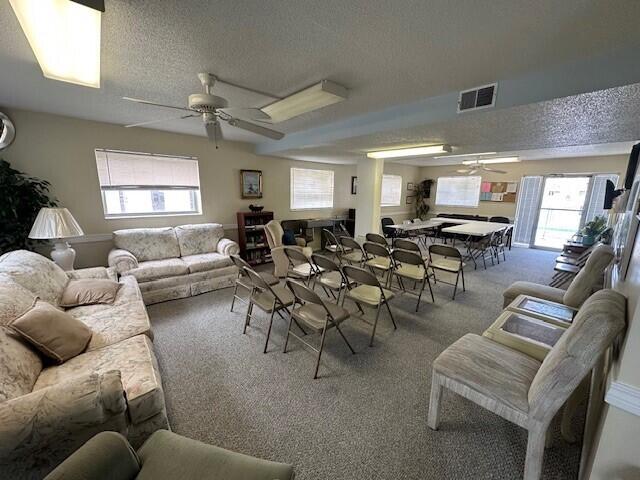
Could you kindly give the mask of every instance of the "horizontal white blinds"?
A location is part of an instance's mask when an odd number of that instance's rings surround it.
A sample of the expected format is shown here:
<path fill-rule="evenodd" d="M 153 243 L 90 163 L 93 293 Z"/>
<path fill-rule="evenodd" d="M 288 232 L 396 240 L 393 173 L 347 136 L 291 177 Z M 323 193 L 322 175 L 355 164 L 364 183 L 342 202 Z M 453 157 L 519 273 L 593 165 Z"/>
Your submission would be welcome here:
<path fill-rule="evenodd" d="M 290 203 L 291 209 L 312 209 L 333 208 L 334 184 L 334 172 L 331 170 L 317 170 L 311 169 L 291 168 L 290 177 Z"/>
<path fill-rule="evenodd" d="M 595 175 L 592 180 L 591 193 L 587 202 L 584 220 L 584 224 L 592 220 L 597 216 L 602 216 L 607 214 L 608 212 L 603 209 L 606 189 L 606 181 L 608 180 L 612 181 L 614 185 L 617 185 L 618 179 L 618 174 L 603 174 L 599 175 Z"/>
<path fill-rule="evenodd" d="M 398 175 L 383 175 L 381 189 L 381 206 L 398 206 L 401 204 L 402 186 L 402 177 Z"/>
<path fill-rule="evenodd" d="M 533 229 L 536 221 L 542 190 L 543 176 L 525 176 L 522 179 L 517 203 L 513 241 L 520 244 L 531 245 L 533 234 Z"/>
<path fill-rule="evenodd" d="M 453 177 L 440 177 L 437 179 L 436 198 L 436 205 L 451 206 L 477 207 L 479 203 L 481 179 L 481 176 L 457 176 Z"/>
<path fill-rule="evenodd" d="M 116 187 L 168 187 L 199 188 L 198 160 L 194 159 L 147 154 L 120 152 L 105 150 L 96 150 L 96 160 L 100 184 L 102 188 Z"/>

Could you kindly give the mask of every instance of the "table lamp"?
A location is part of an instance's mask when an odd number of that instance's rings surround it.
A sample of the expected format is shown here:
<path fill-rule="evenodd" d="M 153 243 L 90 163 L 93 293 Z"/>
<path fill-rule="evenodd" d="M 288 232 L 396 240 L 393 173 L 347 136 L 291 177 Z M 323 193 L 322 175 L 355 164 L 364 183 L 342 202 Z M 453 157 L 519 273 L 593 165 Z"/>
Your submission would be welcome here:
<path fill-rule="evenodd" d="M 35 220 L 32 228 L 29 234 L 29 238 L 34 239 L 55 239 L 54 248 L 51 252 L 51 257 L 64 271 L 73 270 L 76 253 L 63 238 L 75 237 L 84 235 L 83 231 L 67 208 L 41 208 Z"/>

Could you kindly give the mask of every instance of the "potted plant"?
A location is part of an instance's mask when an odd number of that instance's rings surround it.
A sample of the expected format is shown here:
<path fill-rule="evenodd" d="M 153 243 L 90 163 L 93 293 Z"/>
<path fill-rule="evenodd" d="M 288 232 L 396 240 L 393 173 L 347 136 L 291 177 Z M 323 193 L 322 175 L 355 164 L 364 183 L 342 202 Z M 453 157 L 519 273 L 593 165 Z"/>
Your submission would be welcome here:
<path fill-rule="evenodd" d="M 50 183 L 44 180 L 28 176 L 20 171 L 13 169 L 7 161 L 0 159 L 0 196 L 3 200 L 0 204 L 0 247 L 0 254 L 17 249 L 30 248 L 34 242 L 27 237 L 38 213 L 42 207 L 57 207 L 57 201 L 51 198 L 49 193 Z"/>
<path fill-rule="evenodd" d="M 581 231 L 582 237 L 582 241 L 583 245 L 589 246 L 594 244 L 598 236 L 606 229 L 607 225 L 607 219 L 603 216 L 597 216 L 591 220 L 592 221 L 587 222 Z"/>

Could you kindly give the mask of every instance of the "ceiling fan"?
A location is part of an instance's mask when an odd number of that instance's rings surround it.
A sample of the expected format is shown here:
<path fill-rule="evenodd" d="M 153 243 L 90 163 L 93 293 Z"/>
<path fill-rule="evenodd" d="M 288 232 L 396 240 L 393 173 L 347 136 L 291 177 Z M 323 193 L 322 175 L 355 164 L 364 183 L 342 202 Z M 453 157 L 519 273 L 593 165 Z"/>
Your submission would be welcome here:
<path fill-rule="evenodd" d="M 269 115 L 256 108 L 230 108 L 226 99 L 211 93 L 215 82 L 230 84 L 231 86 L 256 93 L 265 94 L 260 92 L 226 82 L 219 81 L 214 75 L 207 73 L 199 73 L 198 77 L 203 85 L 204 93 L 195 93 L 188 96 L 188 107 L 172 106 L 129 97 L 123 97 L 124 100 L 144 104 L 188 112 L 176 117 L 154 120 L 126 125 L 125 128 L 138 127 L 178 119 L 184 119 L 201 116 L 209 140 L 215 143 L 218 149 L 217 141 L 222 138 L 220 123 L 225 122 L 231 126 L 276 140 L 280 140 L 284 137 L 283 133 L 255 124 L 238 117 L 248 118 L 255 121 L 265 121 L 270 119 Z"/>
<path fill-rule="evenodd" d="M 478 171 L 482 171 L 500 174 L 505 174 L 508 172 L 501 170 L 486 166 L 481 160 L 477 160 L 472 163 L 468 163 L 457 169 L 453 173 L 472 175 L 478 172 Z"/>

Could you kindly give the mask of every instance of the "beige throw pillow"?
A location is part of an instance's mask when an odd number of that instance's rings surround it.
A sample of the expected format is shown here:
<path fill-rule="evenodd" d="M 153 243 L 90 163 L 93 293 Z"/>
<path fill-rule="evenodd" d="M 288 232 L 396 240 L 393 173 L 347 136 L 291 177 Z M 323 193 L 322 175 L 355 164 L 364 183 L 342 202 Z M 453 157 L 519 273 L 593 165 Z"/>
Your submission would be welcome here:
<path fill-rule="evenodd" d="M 84 323 L 70 315 L 43 301 L 37 301 L 34 307 L 13 321 L 9 326 L 14 331 L 33 345 L 42 353 L 58 362 L 62 363 L 84 351 L 92 337 L 92 332 Z"/>
<path fill-rule="evenodd" d="M 112 280 L 106 279 L 77 279 L 70 280 L 66 286 L 59 303 L 60 306 L 67 308 L 85 305 L 100 304 L 110 304 L 114 302 L 119 288 L 122 285 Z"/>

